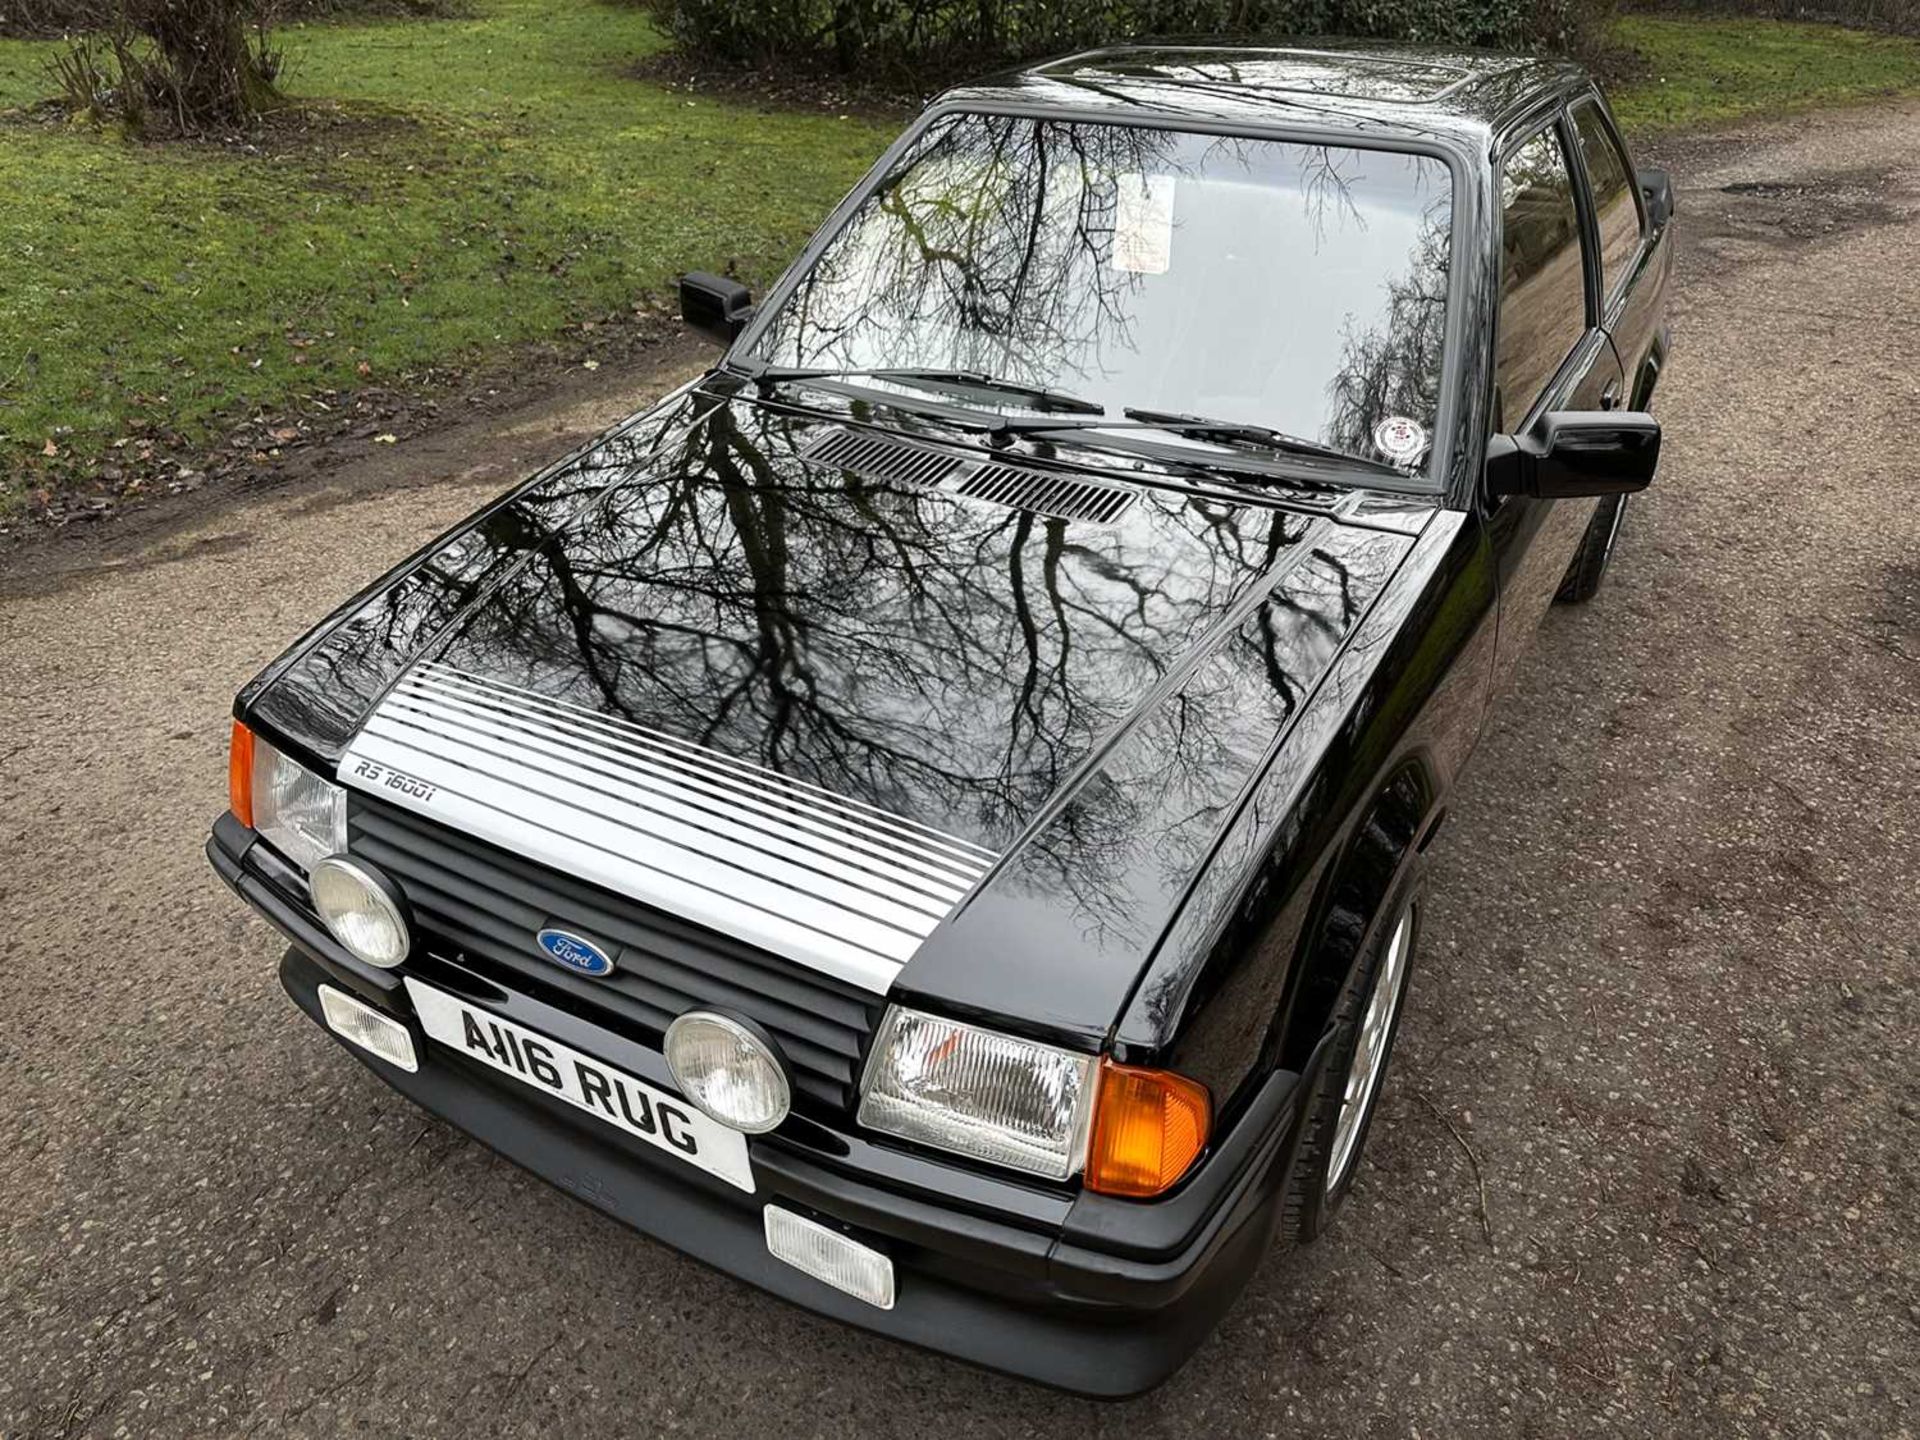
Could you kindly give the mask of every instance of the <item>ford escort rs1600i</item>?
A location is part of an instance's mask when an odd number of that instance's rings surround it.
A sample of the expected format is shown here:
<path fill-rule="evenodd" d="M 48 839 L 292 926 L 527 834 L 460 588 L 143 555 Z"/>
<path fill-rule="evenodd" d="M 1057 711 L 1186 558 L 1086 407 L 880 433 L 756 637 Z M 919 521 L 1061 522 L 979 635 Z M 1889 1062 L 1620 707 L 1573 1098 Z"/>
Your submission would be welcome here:
<path fill-rule="evenodd" d="M 1321 1233 L 1355 1182 L 1421 939 L 1423 859 L 1467 755 L 1549 603 L 1590 597 L 1660 450 L 1648 403 L 1664 359 L 1672 196 L 1664 174 L 1634 168 L 1594 82 L 1568 64 L 1426 51 L 1161 46 L 1089 52 L 943 95 L 894 144 L 758 305 L 736 280 L 697 272 L 680 284 L 684 317 L 728 346 L 714 369 L 454 527 L 327 618 L 241 692 L 234 710 L 230 803 L 208 845 L 219 874 L 292 939 L 279 973 L 294 1001 L 385 1081 L 491 1147 L 648 1234 L 811 1309 L 966 1359 L 1092 1394 L 1129 1394 L 1162 1380 L 1204 1339 L 1273 1242 Z"/>

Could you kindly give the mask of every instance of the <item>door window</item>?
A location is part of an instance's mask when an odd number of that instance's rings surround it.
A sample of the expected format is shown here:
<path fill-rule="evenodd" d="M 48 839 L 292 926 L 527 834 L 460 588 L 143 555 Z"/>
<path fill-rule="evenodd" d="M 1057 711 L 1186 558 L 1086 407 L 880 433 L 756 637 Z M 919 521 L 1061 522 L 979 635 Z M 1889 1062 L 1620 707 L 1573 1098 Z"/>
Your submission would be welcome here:
<path fill-rule="evenodd" d="M 1586 294 L 1579 221 L 1570 172 L 1557 128 L 1549 125 L 1509 154 L 1501 167 L 1502 271 L 1496 370 L 1500 409 L 1509 424 L 1519 424 L 1586 331 Z"/>
<path fill-rule="evenodd" d="M 1638 253 L 1642 237 L 1642 220 L 1637 187 L 1622 151 L 1601 117 L 1598 107 L 1589 103 L 1574 110 L 1575 128 L 1592 195 L 1600 247 L 1604 294 L 1613 295 L 1624 281 Z"/>

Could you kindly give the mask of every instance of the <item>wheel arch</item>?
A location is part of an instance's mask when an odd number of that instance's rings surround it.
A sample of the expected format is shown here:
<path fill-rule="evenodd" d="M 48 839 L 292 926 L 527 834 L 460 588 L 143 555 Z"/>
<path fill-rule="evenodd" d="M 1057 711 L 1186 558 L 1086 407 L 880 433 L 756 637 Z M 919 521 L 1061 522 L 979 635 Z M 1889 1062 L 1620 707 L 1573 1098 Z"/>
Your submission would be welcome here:
<path fill-rule="evenodd" d="M 1669 342 L 1667 333 L 1662 331 L 1654 336 L 1632 378 L 1630 409 L 1638 411 L 1648 410 L 1663 368 Z"/>
<path fill-rule="evenodd" d="M 1383 918 L 1385 907 L 1446 818 L 1440 785 L 1429 755 L 1417 751 L 1401 759 L 1380 782 L 1319 885 L 1292 969 L 1292 978 L 1279 1007 L 1262 1056 L 1266 1064 L 1302 1069 L 1324 1036 L 1342 992 Z"/>

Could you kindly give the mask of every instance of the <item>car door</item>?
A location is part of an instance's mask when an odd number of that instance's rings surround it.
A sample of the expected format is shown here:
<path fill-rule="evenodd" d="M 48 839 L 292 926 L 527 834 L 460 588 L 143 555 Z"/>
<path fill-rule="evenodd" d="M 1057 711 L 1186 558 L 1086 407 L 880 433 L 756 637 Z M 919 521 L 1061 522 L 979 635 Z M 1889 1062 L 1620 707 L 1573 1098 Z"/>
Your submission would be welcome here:
<path fill-rule="evenodd" d="M 1591 94 L 1572 105 L 1569 114 L 1595 234 L 1601 326 L 1612 339 L 1625 375 L 1630 408 L 1645 408 L 1658 367 L 1660 306 L 1669 249 L 1650 228 L 1646 209 L 1630 159 L 1608 112 L 1597 94 Z"/>
<path fill-rule="evenodd" d="M 1563 112 L 1521 132 L 1503 149 L 1499 172 L 1501 282 L 1496 334 L 1494 428 L 1517 434 L 1547 410 L 1600 410 L 1619 403 L 1623 372 L 1609 338 L 1600 327 L 1589 220 L 1574 174 L 1572 138 Z M 1487 500 L 1487 531 L 1497 559 L 1501 598 L 1494 689 L 1503 689 L 1560 585 L 1596 506 L 1594 499 L 1562 500 L 1509 497 Z"/>

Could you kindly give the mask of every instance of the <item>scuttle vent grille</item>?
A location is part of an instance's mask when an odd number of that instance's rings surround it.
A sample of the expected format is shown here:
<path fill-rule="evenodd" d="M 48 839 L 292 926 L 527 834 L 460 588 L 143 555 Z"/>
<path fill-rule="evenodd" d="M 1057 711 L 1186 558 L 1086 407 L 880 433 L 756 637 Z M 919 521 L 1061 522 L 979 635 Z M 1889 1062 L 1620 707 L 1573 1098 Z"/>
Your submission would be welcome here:
<path fill-rule="evenodd" d="M 1117 519 L 1133 501 L 1129 492 L 1057 473 L 1008 464 L 993 463 L 983 467 L 955 489 L 958 494 L 1065 519 L 1109 523 Z"/>
<path fill-rule="evenodd" d="M 800 454 L 807 463 L 839 468 L 878 482 L 944 490 L 955 495 L 1067 520 L 1112 523 L 1133 503 L 1134 495 L 1125 489 L 1063 473 L 1007 462 L 966 459 L 895 438 L 836 428 L 808 445 Z"/>
<path fill-rule="evenodd" d="M 838 467 L 871 480 L 932 488 L 944 482 L 964 463 L 957 457 L 882 436 L 848 430 L 832 430 L 802 451 L 802 458 L 810 463 Z"/>

